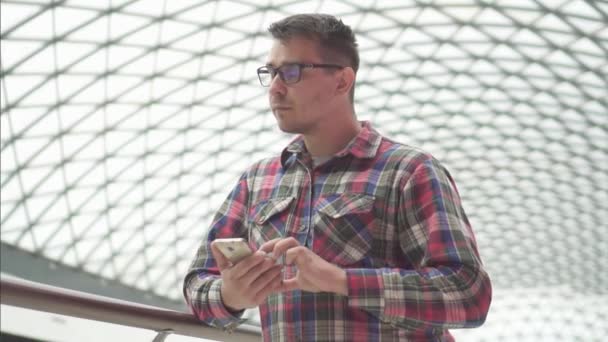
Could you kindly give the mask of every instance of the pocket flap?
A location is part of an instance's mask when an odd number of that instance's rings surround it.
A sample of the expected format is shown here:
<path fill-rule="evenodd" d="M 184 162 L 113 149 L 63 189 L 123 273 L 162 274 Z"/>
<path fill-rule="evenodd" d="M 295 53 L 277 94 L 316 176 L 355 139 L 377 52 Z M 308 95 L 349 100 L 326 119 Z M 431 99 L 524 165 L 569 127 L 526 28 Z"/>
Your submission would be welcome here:
<path fill-rule="evenodd" d="M 262 202 L 255 206 L 254 211 L 252 218 L 254 222 L 260 225 L 264 224 L 268 219 L 286 209 L 290 204 L 295 197 L 283 197 L 281 198 L 272 198 Z"/>
<path fill-rule="evenodd" d="M 323 197 L 319 206 L 318 211 L 332 218 L 338 218 L 347 214 L 362 213 L 368 212 L 372 210 L 375 199 L 374 196 L 363 194 L 336 194 Z"/>

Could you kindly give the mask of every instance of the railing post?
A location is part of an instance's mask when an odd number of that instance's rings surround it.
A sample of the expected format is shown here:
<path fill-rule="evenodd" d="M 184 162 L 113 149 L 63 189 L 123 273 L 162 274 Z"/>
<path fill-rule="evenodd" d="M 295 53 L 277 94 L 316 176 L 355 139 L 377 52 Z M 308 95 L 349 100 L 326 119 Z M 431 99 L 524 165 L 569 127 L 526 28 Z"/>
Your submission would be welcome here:
<path fill-rule="evenodd" d="M 158 333 L 152 342 L 164 342 L 167 336 L 173 333 L 174 331 L 171 329 L 166 329 L 164 330 L 158 331 Z"/>

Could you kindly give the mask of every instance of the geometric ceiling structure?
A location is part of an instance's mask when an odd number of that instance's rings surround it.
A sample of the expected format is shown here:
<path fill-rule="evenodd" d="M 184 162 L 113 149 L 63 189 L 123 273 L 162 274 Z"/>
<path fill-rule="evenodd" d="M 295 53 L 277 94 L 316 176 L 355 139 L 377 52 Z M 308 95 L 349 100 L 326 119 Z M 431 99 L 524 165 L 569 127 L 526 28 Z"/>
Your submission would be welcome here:
<path fill-rule="evenodd" d="M 466 341 L 598 340 L 608 335 L 608 67 L 608 2 L 587 0 L 313 1 L 260 0 L 176 1 L 69 1 L 1 0 L 1 117 L 1 213 L 2 271 L 52 283 L 52 270 L 61 270 L 73 286 L 96 292 L 105 287 L 132 299 L 183 308 L 182 279 L 212 217 L 240 175 L 253 161 L 279 153 L 291 137 L 280 132 L 267 105 L 266 88 L 260 87 L 255 69 L 263 64 L 272 42 L 266 30 L 270 23 L 292 14 L 314 11 L 333 14 L 355 29 L 362 61 L 357 77 L 355 106 L 359 120 L 369 120 L 380 132 L 398 141 L 425 149 L 442 161 L 454 177 L 477 238 L 479 251 L 493 281 L 494 299 L 485 325 L 478 329 L 452 332 Z M 44 271 L 31 272 L 42 263 L 50 266 Z M 254 325 L 258 316 L 253 310 L 248 315 Z"/>

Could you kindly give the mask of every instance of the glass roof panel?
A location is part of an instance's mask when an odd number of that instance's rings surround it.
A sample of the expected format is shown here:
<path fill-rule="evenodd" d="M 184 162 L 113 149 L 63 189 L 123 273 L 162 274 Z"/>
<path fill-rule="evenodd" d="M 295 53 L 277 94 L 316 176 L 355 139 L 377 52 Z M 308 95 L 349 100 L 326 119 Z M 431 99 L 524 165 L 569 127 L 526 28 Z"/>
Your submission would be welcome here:
<path fill-rule="evenodd" d="M 1 216 L 2 243 L 120 284 L 182 305 L 180 281 L 213 215 L 240 174 L 254 161 L 278 153 L 291 137 L 278 131 L 254 70 L 264 63 L 272 42 L 265 31 L 270 23 L 297 12 L 326 12 L 336 15 L 356 30 L 361 56 L 356 95 L 358 118 L 371 121 L 382 132 L 396 140 L 429 150 L 449 168 L 457 183 L 479 243 L 479 249 L 493 279 L 496 293 L 488 320 L 482 329 L 455 331 L 454 336 L 467 340 L 592 340 L 608 335 L 605 310 L 591 304 L 606 300 L 608 276 L 601 261 L 608 248 L 603 232 L 608 228 L 608 101 L 608 6 L 599 1 L 381 1 L 168 1 L 136 0 L 103 2 L 6 0 L 1 3 Z M 246 314 L 253 323 L 260 321 L 255 310 Z"/>

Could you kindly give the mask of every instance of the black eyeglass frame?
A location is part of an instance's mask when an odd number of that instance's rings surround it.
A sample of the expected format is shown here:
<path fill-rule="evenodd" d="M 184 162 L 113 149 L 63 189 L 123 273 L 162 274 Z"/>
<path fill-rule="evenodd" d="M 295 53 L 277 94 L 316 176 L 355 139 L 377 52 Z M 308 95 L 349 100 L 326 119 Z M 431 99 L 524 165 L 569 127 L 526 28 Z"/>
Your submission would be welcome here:
<path fill-rule="evenodd" d="M 318 68 L 325 68 L 342 69 L 346 67 L 344 66 L 335 64 L 313 63 L 288 63 L 276 68 L 269 65 L 262 66 L 257 69 L 257 73 L 260 84 L 265 87 L 269 87 L 274 77 L 278 74 L 282 81 L 288 84 L 294 84 L 300 81 L 302 76 L 302 69 L 311 68 L 309 69 Z M 298 66 L 298 76 L 296 80 L 292 81 L 287 81 L 284 75 L 284 68 L 289 67 L 293 67 Z M 270 74 L 270 79 L 268 84 L 264 84 L 262 78 L 262 74 Z"/>

